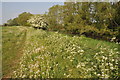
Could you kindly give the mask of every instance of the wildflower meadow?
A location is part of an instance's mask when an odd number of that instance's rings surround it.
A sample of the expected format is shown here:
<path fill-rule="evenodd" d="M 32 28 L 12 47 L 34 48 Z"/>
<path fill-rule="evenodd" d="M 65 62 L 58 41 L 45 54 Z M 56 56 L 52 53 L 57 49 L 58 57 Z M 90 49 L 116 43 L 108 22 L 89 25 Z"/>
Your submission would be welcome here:
<path fill-rule="evenodd" d="M 120 46 L 118 44 L 102 41 L 96 40 L 82 36 L 70 36 L 56 32 L 48 32 L 41 30 L 35 30 L 31 28 L 27 31 L 26 38 L 26 42 L 24 52 L 20 62 L 20 67 L 12 73 L 14 74 L 13 77 L 16 78 L 118 78 L 119 72 L 118 73 L 119 67 L 118 69 L 119 58 L 118 54 L 119 54 L 118 46 Z"/>

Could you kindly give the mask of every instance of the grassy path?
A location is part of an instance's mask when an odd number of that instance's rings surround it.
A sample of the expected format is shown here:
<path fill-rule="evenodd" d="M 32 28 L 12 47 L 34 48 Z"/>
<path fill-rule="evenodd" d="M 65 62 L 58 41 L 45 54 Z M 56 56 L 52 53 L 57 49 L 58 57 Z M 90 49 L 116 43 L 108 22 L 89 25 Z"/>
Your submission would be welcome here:
<path fill-rule="evenodd" d="M 6 27 L 8 28 L 3 28 L 2 35 L 2 46 L 3 44 L 2 48 L 3 52 L 2 53 L 2 60 L 3 64 L 2 62 L 3 77 L 8 78 L 10 78 L 13 71 L 17 69 L 19 65 L 20 57 L 22 56 L 23 52 L 23 50 L 26 38 L 26 34 L 27 30 L 24 28 L 25 29 L 21 29 L 24 27 Z"/>

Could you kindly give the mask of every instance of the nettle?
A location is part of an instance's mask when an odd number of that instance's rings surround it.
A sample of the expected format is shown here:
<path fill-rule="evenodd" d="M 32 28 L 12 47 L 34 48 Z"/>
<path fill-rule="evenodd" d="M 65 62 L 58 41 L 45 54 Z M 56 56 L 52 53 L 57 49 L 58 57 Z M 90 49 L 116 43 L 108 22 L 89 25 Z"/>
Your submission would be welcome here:
<path fill-rule="evenodd" d="M 48 25 L 43 15 L 35 15 L 31 17 L 28 21 L 28 22 L 32 27 L 37 28 L 46 29 Z"/>

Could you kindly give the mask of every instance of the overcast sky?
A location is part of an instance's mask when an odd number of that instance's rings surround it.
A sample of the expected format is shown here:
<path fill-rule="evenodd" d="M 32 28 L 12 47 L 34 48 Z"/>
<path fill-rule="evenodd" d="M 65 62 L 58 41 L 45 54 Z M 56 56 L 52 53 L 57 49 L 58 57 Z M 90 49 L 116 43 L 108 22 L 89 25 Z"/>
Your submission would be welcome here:
<path fill-rule="evenodd" d="M 58 5 L 57 4 L 61 5 L 65 4 L 62 2 L 2 2 L 2 22 L 5 23 L 8 19 L 12 19 L 16 17 L 20 14 L 24 12 L 29 12 L 33 14 L 43 14 L 48 11 L 48 9 L 54 5 Z"/>

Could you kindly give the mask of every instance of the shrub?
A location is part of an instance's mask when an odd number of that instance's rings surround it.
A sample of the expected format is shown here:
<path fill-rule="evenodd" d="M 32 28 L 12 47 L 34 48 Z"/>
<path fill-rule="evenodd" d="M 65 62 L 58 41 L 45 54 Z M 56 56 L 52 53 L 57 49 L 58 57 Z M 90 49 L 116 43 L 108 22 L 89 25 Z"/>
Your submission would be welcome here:
<path fill-rule="evenodd" d="M 31 17 L 28 21 L 28 22 L 32 27 L 45 29 L 46 27 L 47 29 L 47 25 L 48 25 L 43 15 L 35 15 Z"/>

